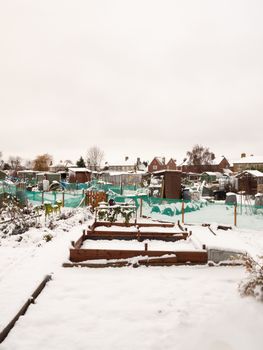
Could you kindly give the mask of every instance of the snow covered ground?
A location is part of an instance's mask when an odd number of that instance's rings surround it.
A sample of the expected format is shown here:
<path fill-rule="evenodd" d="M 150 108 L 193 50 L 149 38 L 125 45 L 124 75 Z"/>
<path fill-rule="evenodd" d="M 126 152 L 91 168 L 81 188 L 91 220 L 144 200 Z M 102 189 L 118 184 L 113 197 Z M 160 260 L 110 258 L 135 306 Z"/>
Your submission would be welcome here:
<path fill-rule="evenodd" d="M 184 218 L 186 223 L 217 223 L 229 225 L 234 225 L 234 208 L 226 206 L 227 205 L 216 203 L 218 204 L 209 204 L 198 210 L 186 213 Z M 263 232 L 263 215 L 261 214 L 255 215 L 243 209 L 242 216 L 239 208 L 237 215 L 237 227 L 243 229 L 249 229 L 258 230 Z M 143 214 L 151 217 L 157 219 L 166 221 L 175 222 L 182 219 L 182 215 L 180 214 L 173 216 L 166 215 L 155 213 L 151 213 L 151 208 L 144 204 L 143 210 Z"/>
<path fill-rule="evenodd" d="M 18 236 L 1 237 L 0 250 L 0 331 L 11 320 L 46 274 L 53 273 L 53 278 L 38 298 L 36 304 L 31 305 L 25 316 L 21 317 L 4 342 L 0 346 L 1 350 L 61 349 L 65 350 L 104 349 L 197 349 L 195 348 L 222 350 L 262 349 L 263 304 L 249 297 L 241 299 L 238 289 L 239 282 L 248 275 L 243 267 L 176 266 L 172 267 L 109 268 L 105 269 L 72 268 L 67 269 L 62 267 L 62 263 L 68 260 L 70 242 L 77 239 L 90 222 L 83 219 L 89 217 L 79 209 L 73 217 L 56 222 L 56 227 L 52 230 L 47 227 L 33 228 L 23 235 L 22 241 Z M 207 227 L 195 226 L 186 226 L 194 232 L 190 240 L 180 244 L 191 246 L 200 243 L 209 246 L 248 251 L 254 258 L 263 255 L 263 232 L 243 229 L 219 230 L 216 225 L 212 227 L 216 235 L 212 234 Z M 51 234 L 53 238 L 48 243 L 44 237 Z"/>

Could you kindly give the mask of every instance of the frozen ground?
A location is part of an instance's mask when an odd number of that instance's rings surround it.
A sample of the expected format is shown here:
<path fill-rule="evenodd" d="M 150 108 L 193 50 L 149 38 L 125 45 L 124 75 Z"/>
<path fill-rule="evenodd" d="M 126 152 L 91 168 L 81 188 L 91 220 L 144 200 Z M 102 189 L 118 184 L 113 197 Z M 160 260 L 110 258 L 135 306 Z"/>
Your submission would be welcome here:
<path fill-rule="evenodd" d="M 191 350 L 196 348 L 222 350 L 262 349 L 263 305 L 251 298 L 241 298 L 238 289 L 238 283 L 247 276 L 244 267 L 219 267 L 197 266 L 118 268 L 97 269 L 79 268 L 66 269 L 61 267 L 62 263 L 68 260 L 70 242 L 77 239 L 90 222 L 81 223 L 84 216 L 79 209 L 74 216 L 66 220 L 60 220 L 52 231 L 48 228 L 32 229 L 23 235 L 21 242 L 16 235 L 1 239 L 0 253 L 0 330 L 8 323 L 31 294 L 46 274 L 53 273 L 53 278 L 38 298 L 36 305 L 31 305 L 25 316 L 21 317 L 7 338 L 0 346 L 0 350 L 21 350 L 50 349 L 55 350 L 114 349 L 178 349 Z M 205 244 L 212 247 L 222 247 L 247 251 L 255 257 L 263 256 L 263 234 L 259 231 L 234 229 L 230 231 L 217 230 L 213 225 L 216 237 L 206 227 L 196 226 L 187 227 L 193 231 L 192 239 L 182 245 Z M 47 234 L 52 234 L 53 238 L 47 243 L 43 237 Z"/>
<path fill-rule="evenodd" d="M 2 350 L 55 349 L 61 350 L 108 349 L 120 350 L 125 349 L 191 349 L 236 350 L 249 349 L 258 350 L 262 348 L 263 305 L 256 303 L 253 299 L 241 299 L 236 288 L 240 280 L 244 276 L 244 268 L 230 268 L 222 267 L 210 268 L 205 266 L 201 267 L 142 268 L 136 269 L 127 268 L 117 269 L 59 269 L 35 305 L 31 306 L 25 317 L 21 318 L 8 338 L 2 345 Z"/>

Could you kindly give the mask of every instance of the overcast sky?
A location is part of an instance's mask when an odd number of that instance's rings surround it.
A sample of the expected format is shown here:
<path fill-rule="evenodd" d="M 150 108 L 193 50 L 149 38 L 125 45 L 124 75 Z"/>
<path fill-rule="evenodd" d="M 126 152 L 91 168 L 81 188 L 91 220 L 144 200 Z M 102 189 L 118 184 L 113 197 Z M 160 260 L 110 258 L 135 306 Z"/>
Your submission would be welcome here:
<path fill-rule="evenodd" d="M 1 130 L 0 147 L 5 157 L 19 155 L 25 158 L 32 158 L 39 154 L 50 153 L 57 161 L 67 159 L 75 160 L 85 153 L 90 146 L 97 145 L 105 152 L 105 159 L 114 162 L 127 156 L 149 160 L 154 156 L 174 157 L 179 160 L 197 143 L 207 146 L 219 156 L 224 155 L 232 159 L 239 158 L 241 152 L 263 156 L 263 1 L 243 0 L 172 0 L 168 1 L 144 0 L 96 0 L 0 0 L 0 102 Z"/>

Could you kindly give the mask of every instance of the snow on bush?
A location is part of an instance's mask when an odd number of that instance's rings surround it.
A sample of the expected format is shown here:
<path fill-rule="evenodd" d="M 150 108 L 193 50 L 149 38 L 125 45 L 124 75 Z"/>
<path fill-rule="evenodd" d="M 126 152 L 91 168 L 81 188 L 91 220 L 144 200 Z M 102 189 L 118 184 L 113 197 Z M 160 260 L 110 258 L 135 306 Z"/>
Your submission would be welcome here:
<path fill-rule="evenodd" d="M 249 275 L 246 280 L 242 281 L 239 286 L 239 289 L 242 296 L 252 296 L 256 298 L 256 300 L 263 302 L 263 257 L 261 257 L 261 262 L 259 263 L 250 257 L 248 255 L 245 259 L 245 264 L 246 268 L 249 273 Z"/>

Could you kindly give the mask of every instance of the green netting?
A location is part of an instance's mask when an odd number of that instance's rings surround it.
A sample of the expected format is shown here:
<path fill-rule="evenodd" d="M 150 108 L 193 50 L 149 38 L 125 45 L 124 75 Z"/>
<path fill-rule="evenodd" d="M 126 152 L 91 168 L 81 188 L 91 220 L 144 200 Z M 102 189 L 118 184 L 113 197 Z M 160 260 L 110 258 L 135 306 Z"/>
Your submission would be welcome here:
<path fill-rule="evenodd" d="M 58 201 L 62 201 L 62 192 L 44 192 L 42 195 L 42 192 L 38 191 L 26 191 L 27 199 L 34 204 L 40 205 L 43 202 L 51 202 L 49 203 L 54 204 Z M 83 194 L 64 193 L 64 206 L 67 207 L 75 208 L 79 206 L 83 200 L 84 197 Z"/>
<path fill-rule="evenodd" d="M 159 198 L 153 197 L 148 197 L 143 199 L 143 206 L 145 210 L 149 213 L 156 214 L 160 214 L 168 216 L 173 216 L 181 214 L 182 212 L 183 202 L 184 204 L 184 213 L 188 213 L 199 210 L 206 205 L 207 205 L 207 202 L 203 200 L 197 201 L 195 201 L 176 199 Z"/>
<path fill-rule="evenodd" d="M 65 197 L 64 206 L 67 207 L 75 208 L 80 206 L 84 202 L 83 199 L 84 199 L 83 195 L 67 196 L 66 194 Z"/>

